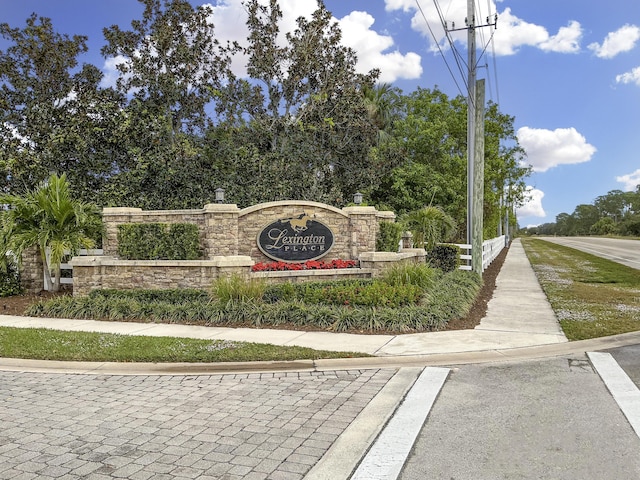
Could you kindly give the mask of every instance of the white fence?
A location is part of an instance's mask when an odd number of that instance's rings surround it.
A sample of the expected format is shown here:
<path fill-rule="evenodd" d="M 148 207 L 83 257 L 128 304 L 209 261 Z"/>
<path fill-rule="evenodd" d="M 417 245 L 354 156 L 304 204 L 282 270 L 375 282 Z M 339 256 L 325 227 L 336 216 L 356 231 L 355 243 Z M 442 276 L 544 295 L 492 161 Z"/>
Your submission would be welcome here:
<path fill-rule="evenodd" d="M 61 285 L 73 285 L 73 277 L 72 273 L 73 269 L 69 263 L 65 262 L 61 264 L 61 277 L 60 281 Z M 103 249 L 82 249 L 76 254 L 79 256 L 88 256 L 103 255 Z M 44 280 L 44 289 L 48 291 L 52 289 L 52 285 L 47 285 L 46 277 Z M 47 251 L 47 263 L 50 263 L 50 253 L 51 252 Z M 52 272 L 52 282 L 55 282 L 54 272 Z M 70 255 L 70 251 L 66 255 Z"/>
<path fill-rule="evenodd" d="M 500 253 L 506 245 L 506 238 L 504 235 L 491 239 L 483 241 L 482 252 L 482 266 L 483 272 L 491 264 Z M 471 252 L 472 246 L 469 244 L 456 244 L 463 252 L 460 256 L 461 261 L 461 265 L 459 268 L 463 270 L 472 270 L 471 263 L 472 257 Z"/>

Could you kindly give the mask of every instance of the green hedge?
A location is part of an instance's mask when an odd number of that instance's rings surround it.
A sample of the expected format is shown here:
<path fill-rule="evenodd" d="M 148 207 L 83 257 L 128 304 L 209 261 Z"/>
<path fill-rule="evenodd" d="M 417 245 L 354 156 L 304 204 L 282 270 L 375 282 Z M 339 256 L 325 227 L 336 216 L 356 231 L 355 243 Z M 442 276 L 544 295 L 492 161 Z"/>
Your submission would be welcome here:
<path fill-rule="evenodd" d="M 384 221 L 379 223 L 379 229 L 376 240 L 376 251 L 397 252 L 399 248 L 399 243 L 402 237 L 403 227 L 401 224 L 388 221 Z"/>
<path fill-rule="evenodd" d="M 458 246 L 449 244 L 436 245 L 430 250 L 427 253 L 426 259 L 428 264 L 445 272 L 451 272 L 457 269 L 460 263 L 460 249 Z"/>
<path fill-rule="evenodd" d="M 19 294 L 23 291 L 20 280 L 20 275 L 19 270 L 15 262 L 7 256 L 2 264 L 0 264 L 0 297 L 6 297 Z"/>
<path fill-rule="evenodd" d="M 419 287 L 414 285 L 392 285 L 382 281 L 372 281 L 366 282 L 354 281 L 335 284 L 318 285 L 319 282 L 295 284 L 288 283 L 278 288 L 269 290 L 264 296 L 273 304 L 274 300 L 283 301 L 289 301 L 293 300 L 300 301 L 310 304 L 341 305 L 381 307 L 396 307 L 418 303 L 423 294 L 423 290 Z"/>
<path fill-rule="evenodd" d="M 200 247 L 199 231 L 197 225 L 180 223 L 174 224 L 152 223 L 131 223 L 118 225 L 118 255 L 121 259 L 130 260 L 195 260 L 202 257 L 202 251 Z"/>

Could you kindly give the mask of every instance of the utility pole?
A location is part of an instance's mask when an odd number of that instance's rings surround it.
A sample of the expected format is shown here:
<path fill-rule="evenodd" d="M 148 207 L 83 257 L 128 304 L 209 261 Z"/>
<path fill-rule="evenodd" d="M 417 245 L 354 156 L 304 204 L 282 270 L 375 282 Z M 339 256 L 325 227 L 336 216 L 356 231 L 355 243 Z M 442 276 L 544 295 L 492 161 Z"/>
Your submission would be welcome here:
<path fill-rule="evenodd" d="M 475 107 L 474 157 L 473 174 L 472 220 L 472 270 L 482 274 L 483 271 L 483 257 L 482 253 L 483 243 L 484 183 L 484 114 L 485 92 L 485 79 L 477 80 L 474 99 Z"/>
<path fill-rule="evenodd" d="M 485 87 L 484 80 L 476 81 L 476 28 L 492 26 L 497 28 L 497 13 L 493 19 L 493 23 L 488 16 L 485 24 L 476 25 L 474 0 L 467 0 L 467 10 L 466 27 L 462 29 L 453 28 L 448 31 L 467 30 L 468 36 L 467 123 L 467 221 L 466 240 L 472 247 L 472 270 L 482 273 L 483 215 L 484 191 L 484 107 Z"/>
<path fill-rule="evenodd" d="M 476 59 L 475 9 L 474 0 L 467 0 L 467 14 L 466 23 L 468 35 L 468 78 L 467 87 L 468 91 L 467 104 L 467 233 L 467 243 L 473 245 L 473 196 L 474 192 L 473 185 L 474 181 L 475 139 L 475 105 Z"/>

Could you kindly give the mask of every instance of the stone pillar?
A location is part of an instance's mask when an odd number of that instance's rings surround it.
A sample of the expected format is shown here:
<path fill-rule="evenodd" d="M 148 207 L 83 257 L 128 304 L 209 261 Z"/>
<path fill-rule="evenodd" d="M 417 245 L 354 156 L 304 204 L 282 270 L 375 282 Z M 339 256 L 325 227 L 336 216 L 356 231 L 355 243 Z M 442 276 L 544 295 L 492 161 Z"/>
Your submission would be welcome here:
<path fill-rule="evenodd" d="M 22 263 L 20 269 L 21 286 L 29 293 L 40 293 L 44 288 L 44 275 L 42 259 L 38 252 L 37 247 L 31 247 L 24 252 L 22 256 Z"/>
<path fill-rule="evenodd" d="M 204 206 L 204 230 L 205 234 L 204 239 L 204 256 L 207 260 L 219 256 L 231 256 L 238 255 L 238 222 L 240 209 L 234 204 L 208 204 Z"/>
<path fill-rule="evenodd" d="M 373 207 L 368 206 L 364 207 L 353 206 L 343 208 L 342 211 L 349 215 L 351 258 L 357 259 L 362 252 L 372 252 L 376 250 L 376 240 L 379 229 L 379 222 L 384 221 L 393 221 L 395 218 L 395 213 L 386 211 L 378 211 Z"/>

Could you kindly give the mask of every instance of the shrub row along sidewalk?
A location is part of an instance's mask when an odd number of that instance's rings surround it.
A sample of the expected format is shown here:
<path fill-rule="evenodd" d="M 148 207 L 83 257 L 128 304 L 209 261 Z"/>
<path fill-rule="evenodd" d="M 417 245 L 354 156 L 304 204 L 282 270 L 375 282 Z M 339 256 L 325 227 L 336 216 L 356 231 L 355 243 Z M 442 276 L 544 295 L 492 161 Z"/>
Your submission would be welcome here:
<path fill-rule="evenodd" d="M 342 286 L 323 282 L 290 287 L 275 286 L 259 289 L 259 295 L 230 294 L 226 289 L 236 289 L 227 285 L 210 296 L 207 292 L 176 290 L 130 291 L 96 291 L 84 297 L 60 297 L 33 305 L 26 313 L 31 316 L 174 323 L 239 327 L 281 327 L 324 330 L 338 332 L 401 333 L 443 330 L 449 321 L 463 317 L 469 312 L 482 285 L 482 279 L 478 274 L 457 270 L 443 274 L 434 269 L 427 286 L 421 285 L 421 295 L 416 296 L 399 292 L 415 292 L 416 283 L 424 282 L 426 275 L 413 275 L 413 284 L 409 273 L 395 275 L 396 280 L 388 280 L 390 295 L 386 295 L 379 281 L 358 281 L 355 287 L 345 282 Z M 396 306 L 386 306 L 390 297 L 407 300 Z M 308 293 L 313 289 L 320 290 L 320 294 Z M 378 298 L 379 302 L 373 302 L 371 298 Z"/>

